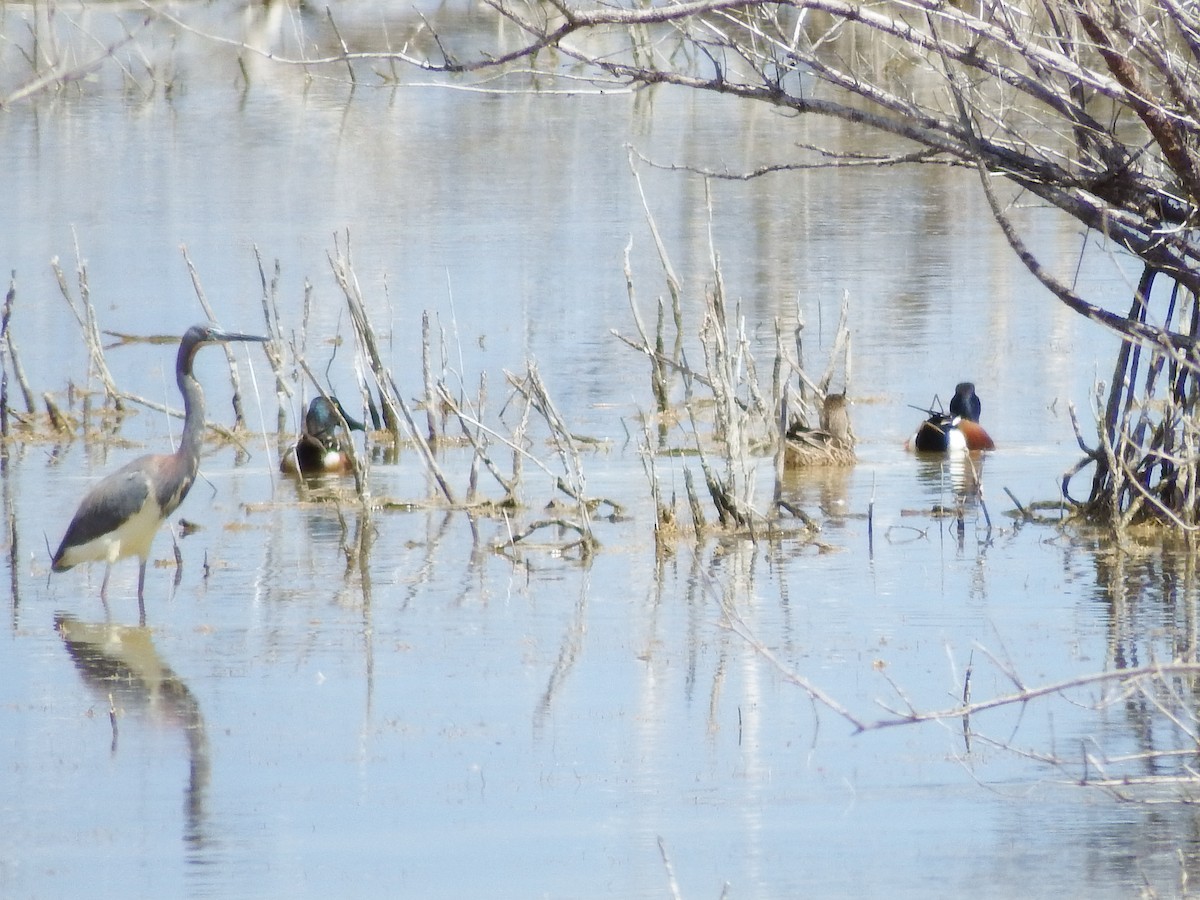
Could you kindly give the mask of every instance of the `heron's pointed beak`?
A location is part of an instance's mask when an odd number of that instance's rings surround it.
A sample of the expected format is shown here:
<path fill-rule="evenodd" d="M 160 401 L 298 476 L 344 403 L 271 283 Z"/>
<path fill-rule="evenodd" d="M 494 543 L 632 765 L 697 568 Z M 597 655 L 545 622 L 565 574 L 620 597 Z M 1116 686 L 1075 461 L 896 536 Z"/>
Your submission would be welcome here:
<path fill-rule="evenodd" d="M 232 342 L 236 341 L 249 342 L 269 342 L 271 338 L 264 336 L 253 335 L 241 333 L 218 331 L 214 331 L 212 336 L 214 340 L 225 342 Z"/>

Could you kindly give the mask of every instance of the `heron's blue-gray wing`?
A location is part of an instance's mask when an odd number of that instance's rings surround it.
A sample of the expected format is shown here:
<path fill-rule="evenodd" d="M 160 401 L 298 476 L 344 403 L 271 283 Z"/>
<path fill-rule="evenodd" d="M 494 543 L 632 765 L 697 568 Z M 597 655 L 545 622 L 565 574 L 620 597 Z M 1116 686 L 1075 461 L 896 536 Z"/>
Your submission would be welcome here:
<path fill-rule="evenodd" d="M 192 487 L 198 470 L 198 460 L 194 457 L 176 454 L 155 457 L 154 490 L 161 518 L 166 518 L 180 505 Z"/>
<path fill-rule="evenodd" d="M 143 457 L 107 476 L 93 486 L 81 502 L 55 556 L 56 563 L 68 548 L 82 545 L 112 532 L 142 509 L 150 497 L 150 483 L 146 469 L 153 464 L 153 457 Z"/>

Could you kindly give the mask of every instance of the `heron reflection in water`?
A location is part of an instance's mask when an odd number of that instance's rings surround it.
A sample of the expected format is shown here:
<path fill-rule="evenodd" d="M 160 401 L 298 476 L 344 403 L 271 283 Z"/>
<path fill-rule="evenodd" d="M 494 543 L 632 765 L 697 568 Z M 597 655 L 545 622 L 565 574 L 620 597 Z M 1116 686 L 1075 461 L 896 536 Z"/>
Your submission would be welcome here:
<path fill-rule="evenodd" d="M 55 627 L 85 684 L 105 704 L 181 731 L 186 741 L 190 773 L 185 788 L 185 841 L 195 849 L 206 843 L 205 816 L 205 795 L 211 776 L 209 744 L 204 720 L 198 702 L 188 687 L 159 656 L 148 627 L 85 622 L 70 615 L 61 613 L 55 616 Z M 118 741 L 117 721 L 114 717 L 112 747 L 115 754 Z"/>

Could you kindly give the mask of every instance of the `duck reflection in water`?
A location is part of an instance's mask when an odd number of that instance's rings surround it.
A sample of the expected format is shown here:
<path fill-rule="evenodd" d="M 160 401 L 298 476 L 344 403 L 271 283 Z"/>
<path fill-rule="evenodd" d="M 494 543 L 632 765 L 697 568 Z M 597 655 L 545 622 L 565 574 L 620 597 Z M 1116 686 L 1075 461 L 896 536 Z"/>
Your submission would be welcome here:
<path fill-rule="evenodd" d="M 984 455 L 965 452 L 934 455 L 929 453 L 917 454 L 919 460 L 918 481 L 927 488 L 935 507 L 944 506 L 946 502 L 946 491 L 950 491 L 955 503 L 971 502 L 978 497 L 986 459 Z"/>
<path fill-rule="evenodd" d="M 350 416 L 338 400 L 317 396 L 310 402 L 301 432 L 296 442 L 284 455 L 280 465 L 281 471 L 288 474 L 315 475 L 326 473 L 344 473 L 351 469 L 351 461 L 344 442 L 350 438 L 343 438 L 338 411 L 351 430 L 365 431 L 364 425 Z"/>
<path fill-rule="evenodd" d="M 195 697 L 186 685 L 160 658 L 148 627 L 85 622 L 67 614 L 55 615 L 55 627 L 85 684 L 104 703 L 182 732 L 186 740 L 189 762 L 189 776 L 185 791 L 185 842 L 193 849 L 202 849 L 208 842 L 205 824 L 205 795 L 211 776 L 209 746 L 204 720 Z M 114 719 L 112 747 L 117 752 L 118 730 Z"/>
<path fill-rule="evenodd" d="M 922 453 L 972 452 L 995 449 L 994 442 L 979 423 L 982 405 L 972 382 L 962 382 L 957 385 L 947 413 L 940 410 L 926 409 L 927 419 L 921 423 L 915 435 L 906 443 L 906 447 Z"/>

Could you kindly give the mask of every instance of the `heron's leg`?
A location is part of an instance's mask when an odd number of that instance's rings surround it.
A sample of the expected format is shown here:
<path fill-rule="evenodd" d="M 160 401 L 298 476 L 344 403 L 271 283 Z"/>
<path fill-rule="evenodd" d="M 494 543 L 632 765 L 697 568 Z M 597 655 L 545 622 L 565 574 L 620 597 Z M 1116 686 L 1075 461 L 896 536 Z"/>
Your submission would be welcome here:
<path fill-rule="evenodd" d="M 173 546 L 173 551 L 176 565 L 176 569 L 173 581 L 173 593 L 179 586 L 182 579 L 182 570 L 183 562 L 182 555 L 178 541 L 178 534 L 174 523 L 168 523 L 167 528 L 172 538 Z"/>
<path fill-rule="evenodd" d="M 139 625 L 144 628 L 146 621 L 144 602 L 144 582 L 147 562 L 146 558 L 141 558 L 139 562 L 138 596 L 139 610 Z"/>
<path fill-rule="evenodd" d="M 100 591 L 100 596 L 101 600 L 106 602 L 106 592 L 110 574 L 111 572 L 111 563 L 106 563 L 105 571 Z"/>

